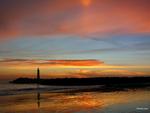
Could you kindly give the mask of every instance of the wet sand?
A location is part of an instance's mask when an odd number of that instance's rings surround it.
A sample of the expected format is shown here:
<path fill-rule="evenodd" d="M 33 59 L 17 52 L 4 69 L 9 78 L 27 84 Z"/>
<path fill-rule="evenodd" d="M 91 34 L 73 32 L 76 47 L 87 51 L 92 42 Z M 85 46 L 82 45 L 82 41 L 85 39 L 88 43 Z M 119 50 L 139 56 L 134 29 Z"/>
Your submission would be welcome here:
<path fill-rule="evenodd" d="M 137 90 L 120 91 L 106 92 L 58 92 L 60 93 L 54 92 L 34 92 L 26 94 L 21 94 L 5 96 L 0 96 L 0 113 L 150 113 L 150 90 L 148 89 L 139 89 Z"/>

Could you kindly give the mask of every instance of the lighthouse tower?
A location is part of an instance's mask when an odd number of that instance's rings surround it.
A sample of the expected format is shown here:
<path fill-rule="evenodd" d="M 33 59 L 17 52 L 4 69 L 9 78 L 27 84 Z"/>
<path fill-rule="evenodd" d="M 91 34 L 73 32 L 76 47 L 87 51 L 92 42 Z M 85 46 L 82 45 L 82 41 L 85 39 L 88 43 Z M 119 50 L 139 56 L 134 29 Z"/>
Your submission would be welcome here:
<path fill-rule="evenodd" d="M 37 68 L 37 83 L 39 83 L 40 79 L 40 70 L 41 69 Z"/>

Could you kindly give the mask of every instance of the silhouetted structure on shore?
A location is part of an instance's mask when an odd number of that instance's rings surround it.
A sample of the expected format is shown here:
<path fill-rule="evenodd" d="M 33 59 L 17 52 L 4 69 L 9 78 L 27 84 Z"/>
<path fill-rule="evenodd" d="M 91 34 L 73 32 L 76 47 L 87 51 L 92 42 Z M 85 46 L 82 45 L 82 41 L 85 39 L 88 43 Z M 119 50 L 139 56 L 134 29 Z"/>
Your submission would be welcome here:
<path fill-rule="evenodd" d="M 37 79 L 36 77 L 37 82 L 36 80 L 37 86 L 37 103 L 39 109 L 40 107 L 40 90 L 39 92 L 40 86 L 39 87 L 40 83 L 40 70 L 41 69 L 37 68 Z"/>
<path fill-rule="evenodd" d="M 111 88 L 130 88 L 145 87 L 150 86 L 150 78 L 149 76 L 141 77 L 143 76 L 139 77 L 103 77 L 87 78 L 63 78 L 47 79 L 41 79 L 40 76 L 40 70 L 41 69 L 37 68 L 37 77 L 36 79 L 26 78 L 19 78 L 15 80 L 11 81 L 11 83 L 22 84 L 37 84 L 37 89 L 39 89 L 39 85 L 41 84 L 42 85 L 46 85 L 63 86 L 81 86 L 96 85 L 100 85 Z"/>
<path fill-rule="evenodd" d="M 38 82 L 37 79 L 25 78 L 19 78 L 11 82 L 14 83 L 21 84 L 30 83 L 32 83 L 30 84 L 39 82 L 39 84 L 46 85 L 64 86 L 72 86 L 76 85 L 80 86 L 85 85 L 85 86 L 90 85 L 103 85 L 107 86 L 124 87 L 132 86 L 135 87 L 146 86 L 150 86 L 150 77 L 99 77 L 95 78 L 64 78 L 48 79 L 40 79 Z"/>
<path fill-rule="evenodd" d="M 37 68 L 37 84 L 41 83 L 40 82 L 40 70 L 41 69 Z"/>

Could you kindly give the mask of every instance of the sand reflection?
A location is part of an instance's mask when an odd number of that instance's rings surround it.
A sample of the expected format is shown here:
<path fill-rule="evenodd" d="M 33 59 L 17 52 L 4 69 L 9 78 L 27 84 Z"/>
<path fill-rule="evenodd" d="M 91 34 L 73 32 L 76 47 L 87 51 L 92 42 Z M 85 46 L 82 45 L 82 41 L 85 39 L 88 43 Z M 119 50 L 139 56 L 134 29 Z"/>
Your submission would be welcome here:
<path fill-rule="evenodd" d="M 58 112 L 63 113 L 71 113 L 85 111 L 100 110 L 109 106 L 125 103 L 135 103 L 138 101 L 142 101 L 148 100 L 150 103 L 150 92 L 148 91 L 138 90 L 140 91 L 136 91 L 116 92 L 111 92 L 107 93 L 101 92 L 72 93 L 41 93 L 39 92 L 31 94 L 18 95 L 10 96 L 6 96 L 0 97 L 0 102 L 1 100 L 0 107 L 0 113 L 46 113 L 54 113 Z"/>

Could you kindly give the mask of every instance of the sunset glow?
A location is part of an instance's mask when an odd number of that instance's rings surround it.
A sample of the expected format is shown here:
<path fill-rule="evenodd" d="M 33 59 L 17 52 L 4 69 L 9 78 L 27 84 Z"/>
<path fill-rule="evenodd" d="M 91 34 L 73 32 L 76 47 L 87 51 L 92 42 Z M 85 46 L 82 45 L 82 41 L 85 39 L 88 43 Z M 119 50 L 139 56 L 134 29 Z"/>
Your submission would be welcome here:
<path fill-rule="evenodd" d="M 82 4 L 85 6 L 89 6 L 91 4 L 91 0 L 82 0 Z"/>
<path fill-rule="evenodd" d="M 82 77 L 116 76 L 150 76 L 150 13 L 149 0 L 48 0 L 32 0 L 28 1 L 24 0 L 17 1 L 7 0 L 1 0 L 0 3 L 0 72 L 0 78 L 11 78 L 21 76 L 34 77 L 36 68 L 40 66 L 43 77 Z"/>

